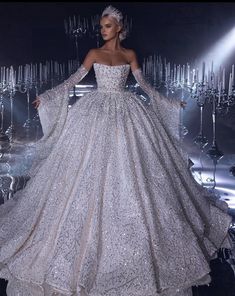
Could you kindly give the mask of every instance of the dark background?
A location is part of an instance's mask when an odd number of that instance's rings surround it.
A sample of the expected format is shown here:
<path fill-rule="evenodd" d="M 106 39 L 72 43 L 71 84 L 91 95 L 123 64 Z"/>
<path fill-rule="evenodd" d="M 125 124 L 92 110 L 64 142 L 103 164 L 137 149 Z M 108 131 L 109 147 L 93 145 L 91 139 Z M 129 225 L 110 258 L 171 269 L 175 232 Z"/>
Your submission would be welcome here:
<path fill-rule="evenodd" d="M 66 36 L 64 26 L 64 20 L 74 15 L 88 18 L 101 14 L 105 7 L 111 4 L 122 11 L 123 15 L 132 19 L 133 25 L 130 37 L 123 41 L 123 45 L 128 48 L 132 48 L 136 51 L 141 65 L 144 58 L 153 54 L 160 55 L 172 63 L 180 64 L 193 63 L 204 53 L 235 26 L 235 4 L 231 2 L 137 2 L 132 3 L 110 2 L 6 2 L 0 4 L 0 66 L 15 66 L 33 62 L 44 62 L 48 60 L 55 60 L 59 62 L 65 62 L 76 57 L 75 43 Z M 235 109 L 234 106 L 226 117 L 217 117 L 217 136 L 219 147 L 224 153 L 235 153 Z M 190 136 L 195 137 L 198 133 L 199 108 L 195 108 L 195 101 L 193 106 L 187 109 L 185 116 L 186 123 L 190 129 Z M 81 63 L 89 49 L 96 46 L 96 40 L 87 37 L 79 40 L 79 59 Z M 22 105 L 16 105 L 17 113 L 14 118 L 21 124 L 25 119 L 25 107 L 22 100 L 15 100 Z M 204 125 L 206 130 L 206 135 L 211 142 L 212 132 L 211 110 Z M 235 49 L 229 56 L 224 64 L 228 72 L 235 61 Z M 89 80 L 93 73 L 89 74 L 85 79 Z"/>
<path fill-rule="evenodd" d="M 172 62 L 181 63 L 192 62 L 199 57 L 202 53 L 231 29 L 235 24 L 235 5 L 231 2 L 162 2 L 136 2 L 132 3 L 112 2 L 33 2 L 2 2 L 0 6 L 0 40 L 1 44 L 0 57 L 0 65 L 15 65 L 43 61 L 50 59 L 64 61 L 75 58 L 75 48 L 73 42 L 66 37 L 64 27 L 64 20 L 70 16 L 77 15 L 88 17 L 101 13 L 106 6 L 111 4 L 119 9 L 133 21 L 133 28 L 130 36 L 122 45 L 135 49 L 141 62 L 144 57 L 154 53 L 160 54 Z M 92 47 L 96 47 L 95 39 L 84 39 L 79 40 L 80 59 L 82 60 L 87 51 Z M 234 54 L 229 60 L 234 60 Z"/>

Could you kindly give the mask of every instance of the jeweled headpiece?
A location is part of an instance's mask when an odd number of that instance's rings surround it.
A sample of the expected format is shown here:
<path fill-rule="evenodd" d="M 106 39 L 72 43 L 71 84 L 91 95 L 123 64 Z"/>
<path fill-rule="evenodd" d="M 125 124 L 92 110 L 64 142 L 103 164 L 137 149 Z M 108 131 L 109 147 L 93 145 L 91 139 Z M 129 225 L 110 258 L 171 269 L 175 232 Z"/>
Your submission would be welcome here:
<path fill-rule="evenodd" d="M 106 15 L 110 16 L 116 19 L 118 23 L 122 23 L 123 17 L 121 12 L 117 9 L 110 5 L 111 6 L 106 7 L 102 13 L 102 17 Z"/>

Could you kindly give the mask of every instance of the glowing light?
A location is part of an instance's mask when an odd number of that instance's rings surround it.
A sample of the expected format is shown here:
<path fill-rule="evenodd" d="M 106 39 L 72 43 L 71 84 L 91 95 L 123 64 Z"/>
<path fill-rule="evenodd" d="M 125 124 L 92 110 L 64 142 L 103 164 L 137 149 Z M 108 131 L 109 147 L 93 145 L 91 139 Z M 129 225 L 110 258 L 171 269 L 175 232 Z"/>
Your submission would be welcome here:
<path fill-rule="evenodd" d="M 226 34 L 223 38 L 216 42 L 216 44 L 208 50 L 208 52 L 200 58 L 199 59 L 198 67 L 201 68 L 201 73 L 202 71 L 202 64 L 204 60 L 206 62 L 208 67 L 211 67 L 211 64 L 213 60 L 213 64 L 214 70 L 218 70 L 219 66 L 222 65 L 229 56 L 233 51 L 235 48 L 235 41 L 234 43 L 235 37 L 235 26 L 233 29 Z"/>
<path fill-rule="evenodd" d="M 235 188 L 233 189 L 221 187 L 217 186 L 216 189 L 220 190 L 229 194 L 229 195 L 233 195 L 235 198 Z"/>
<path fill-rule="evenodd" d="M 93 88 L 96 86 L 92 85 L 84 85 L 78 84 L 80 85 L 76 85 L 76 88 Z"/>

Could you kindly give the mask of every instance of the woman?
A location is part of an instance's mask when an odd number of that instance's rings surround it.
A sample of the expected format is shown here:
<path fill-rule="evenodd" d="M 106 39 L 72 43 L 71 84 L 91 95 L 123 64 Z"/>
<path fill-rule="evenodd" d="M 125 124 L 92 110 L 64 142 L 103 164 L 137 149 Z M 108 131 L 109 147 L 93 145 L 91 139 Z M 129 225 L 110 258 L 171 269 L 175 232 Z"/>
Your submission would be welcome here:
<path fill-rule="evenodd" d="M 90 51 L 79 69 L 67 81 L 39 96 L 34 102 L 38 109 L 43 128 L 44 136 L 36 145 L 37 159 L 30 173 L 31 178 L 23 191 L 16 194 L 14 206 L 9 206 L 0 220 L 0 259 L 1 265 L 0 276 L 9 280 L 7 291 L 8 295 L 38 295 L 121 296 L 175 296 L 192 295 L 191 286 L 210 283 L 209 261 L 221 246 L 228 246 L 227 231 L 232 218 L 227 215 L 223 204 L 216 205 L 213 197 L 193 179 L 178 141 L 177 128 L 180 103 L 171 102 L 157 93 L 144 79 L 133 50 L 123 48 L 120 43 L 124 36 L 121 12 L 110 6 L 103 11 L 100 23 L 102 36 L 105 42 L 104 46 Z M 94 67 L 98 89 L 83 96 L 68 112 L 66 101 L 69 89 L 86 75 L 92 66 Z M 125 90 L 125 85 L 130 69 L 139 84 L 149 96 L 151 100 L 149 105 L 143 103 L 136 95 Z"/>

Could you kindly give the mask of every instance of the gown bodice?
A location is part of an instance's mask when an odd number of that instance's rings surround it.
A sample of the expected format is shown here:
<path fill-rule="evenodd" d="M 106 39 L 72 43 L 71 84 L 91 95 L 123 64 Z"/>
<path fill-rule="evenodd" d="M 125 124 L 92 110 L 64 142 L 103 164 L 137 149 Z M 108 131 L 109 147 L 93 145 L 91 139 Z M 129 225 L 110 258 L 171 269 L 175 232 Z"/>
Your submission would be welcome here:
<path fill-rule="evenodd" d="M 130 69 L 130 65 L 128 64 L 119 65 L 115 66 L 111 66 L 97 63 L 93 63 L 97 83 L 97 87 L 99 91 L 110 92 L 115 92 L 115 91 L 119 92 L 124 90 L 126 82 Z"/>

